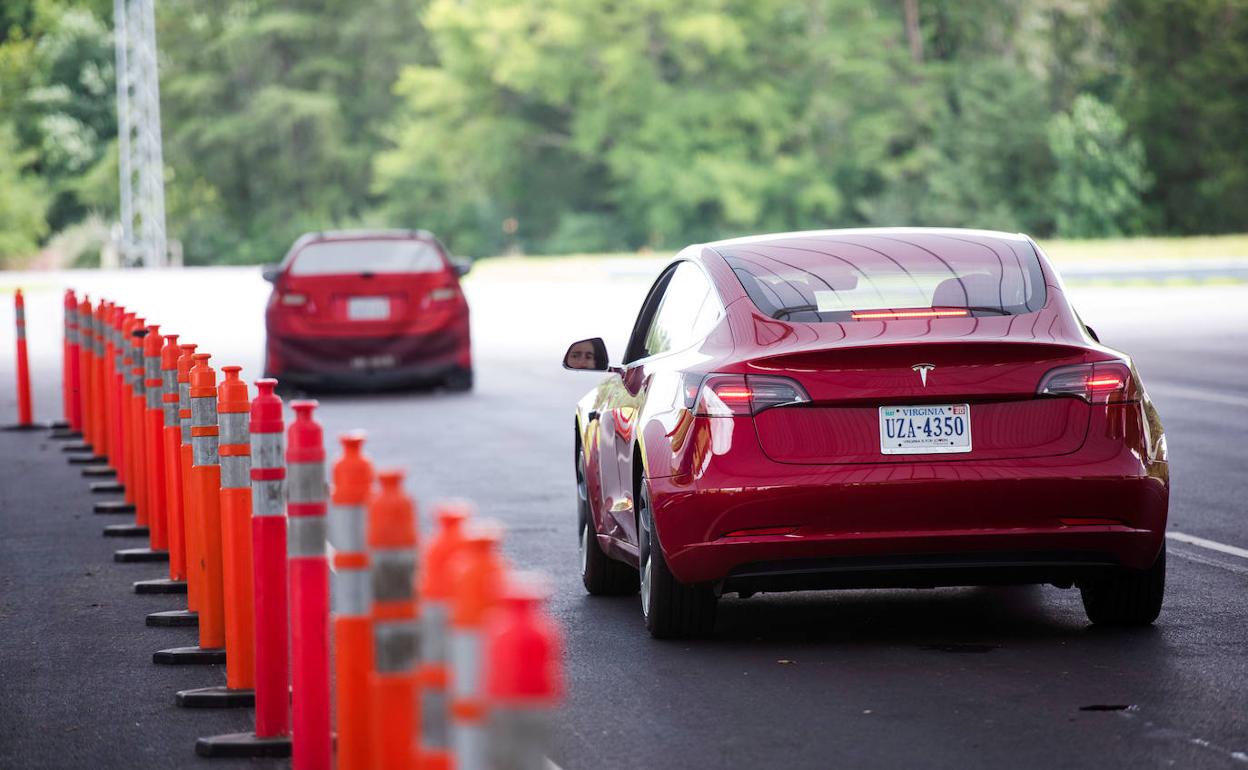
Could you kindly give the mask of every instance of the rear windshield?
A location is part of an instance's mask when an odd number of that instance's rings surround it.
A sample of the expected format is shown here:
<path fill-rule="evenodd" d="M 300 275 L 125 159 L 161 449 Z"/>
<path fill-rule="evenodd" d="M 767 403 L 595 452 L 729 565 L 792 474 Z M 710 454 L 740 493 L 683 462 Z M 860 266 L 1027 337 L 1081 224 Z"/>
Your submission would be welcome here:
<path fill-rule="evenodd" d="M 905 244 L 890 250 L 885 239 L 872 239 L 869 247 L 862 243 L 830 243 L 808 240 L 800 248 L 763 244 L 721 251 L 754 304 L 764 313 L 775 318 L 800 321 L 834 321 L 952 316 L 1009 315 L 1038 311 L 1045 303 L 1044 279 L 1037 256 L 1026 242 L 994 246 L 959 244 L 949 249 Z"/>
<path fill-rule="evenodd" d="M 444 267 L 439 251 L 432 245 L 424 241 L 395 239 L 391 240 L 344 240 L 316 242 L 306 246 L 297 253 L 289 269 L 291 276 L 308 276 L 366 273 L 388 274 L 401 273 L 429 273 L 441 271 Z"/>

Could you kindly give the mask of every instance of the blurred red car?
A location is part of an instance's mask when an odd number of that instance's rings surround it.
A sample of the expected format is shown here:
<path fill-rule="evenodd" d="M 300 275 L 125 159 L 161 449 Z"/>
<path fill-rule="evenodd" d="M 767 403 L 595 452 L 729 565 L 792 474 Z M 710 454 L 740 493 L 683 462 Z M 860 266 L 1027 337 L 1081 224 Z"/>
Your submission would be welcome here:
<path fill-rule="evenodd" d="M 582 579 L 591 594 L 642 593 L 642 614 L 651 633 L 660 637 L 709 633 L 719 595 L 807 589 L 1045 583 L 1080 587 L 1088 616 L 1094 623 L 1151 623 L 1160 611 L 1164 589 L 1169 478 L 1165 435 L 1139 375 L 1128 355 L 1103 345 L 1078 318 L 1056 273 L 1034 241 L 1024 235 L 964 230 L 884 229 L 793 233 L 690 246 L 659 276 L 640 311 L 621 364 L 611 367 L 602 339 L 581 340 L 568 349 L 565 368 L 610 372 L 576 408 L 574 437 Z"/>
<path fill-rule="evenodd" d="M 468 262 L 452 260 L 438 241 L 425 231 L 382 230 L 309 233 L 299 238 L 278 265 L 265 268 L 264 277 L 275 285 L 266 309 L 267 344 L 264 372 L 284 384 L 375 389 L 420 384 L 441 384 L 452 390 L 470 390 L 473 380 L 468 305 L 458 279 L 468 271 Z"/>

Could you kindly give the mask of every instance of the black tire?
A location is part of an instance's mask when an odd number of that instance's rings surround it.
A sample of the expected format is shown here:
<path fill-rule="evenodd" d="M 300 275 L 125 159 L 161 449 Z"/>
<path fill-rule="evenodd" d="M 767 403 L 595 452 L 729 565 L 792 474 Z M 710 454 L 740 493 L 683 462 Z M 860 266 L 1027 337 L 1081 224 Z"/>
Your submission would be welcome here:
<path fill-rule="evenodd" d="M 1091 579 L 1080 583 L 1083 604 L 1090 622 L 1099 625 L 1147 625 L 1153 623 L 1159 615 L 1164 597 L 1166 564 L 1166 553 L 1164 545 L 1154 564 L 1149 569 L 1141 570 L 1121 569 L 1110 575 Z"/>
<path fill-rule="evenodd" d="M 639 585 L 638 572 L 628 565 L 608 557 L 599 546 L 592 523 L 589 503 L 583 451 L 578 448 L 576 463 L 578 533 L 583 585 L 589 594 L 600 596 L 621 596 L 636 593 Z"/>
<path fill-rule="evenodd" d="M 660 639 L 693 638 L 709 636 L 713 632 L 718 599 L 708 586 L 681 584 L 670 572 L 657 537 L 651 510 L 648 486 L 643 479 L 636 503 L 638 508 L 642 609 L 646 627 L 652 637 Z"/>
<path fill-rule="evenodd" d="M 443 385 L 448 391 L 457 392 L 463 392 L 472 391 L 474 384 L 474 373 L 472 369 L 462 369 L 457 369 L 446 375 L 443 381 Z"/>

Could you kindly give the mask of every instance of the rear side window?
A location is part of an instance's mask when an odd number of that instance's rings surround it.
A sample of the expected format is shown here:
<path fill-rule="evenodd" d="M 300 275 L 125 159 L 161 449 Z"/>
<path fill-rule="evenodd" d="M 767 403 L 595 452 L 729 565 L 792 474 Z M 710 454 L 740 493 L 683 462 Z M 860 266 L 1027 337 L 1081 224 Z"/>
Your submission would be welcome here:
<path fill-rule="evenodd" d="M 315 242 L 306 246 L 296 254 L 289 268 L 289 274 L 293 276 L 311 276 L 368 273 L 380 274 L 431 273 L 442 271 L 445 266 L 438 249 L 425 241 L 391 239 L 387 240 L 343 240 Z"/>
<path fill-rule="evenodd" d="M 951 309 L 949 315 L 1011 315 L 1038 311 L 1045 303 L 1044 279 L 1038 258 L 1030 246 L 971 244 L 947 239 L 938 244 L 901 244 L 882 237 L 862 242 L 824 242 L 807 238 L 800 247 L 758 243 L 745 248 L 726 248 L 722 253 L 756 307 L 767 315 L 785 320 L 834 322 L 882 317 L 888 311 Z"/>
<path fill-rule="evenodd" d="M 661 301 L 644 338 L 644 355 L 649 356 L 684 348 L 705 336 L 722 315 L 722 307 L 714 290 L 700 269 L 691 263 L 681 262 L 676 267 L 667 284 Z"/>

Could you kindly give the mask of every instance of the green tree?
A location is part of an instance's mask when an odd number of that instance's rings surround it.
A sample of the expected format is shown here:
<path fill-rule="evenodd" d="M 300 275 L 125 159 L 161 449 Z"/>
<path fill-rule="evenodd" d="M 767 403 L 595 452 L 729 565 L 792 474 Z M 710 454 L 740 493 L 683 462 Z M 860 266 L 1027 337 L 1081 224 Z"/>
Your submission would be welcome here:
<path fill-rule="evenodd" d="M 51 197 L 42 179 L 26 171 L 25 166 L 33 159 L 33 153 L 20 150 L 12 127 L 0 122 L 0 264 L 7 266 L 16 258 L 26 256 L 36 251 L 42 238 L 48 234 L 46 213 Z"/>
<path fill-rule="evenodd" d="M 1125 123 L 1113 108 L 1088 95 L 1077 97 L 1069 114 L 1059 114 L 1052 119 L 1048 131 L 1050 145 L 1057 167 L 1052 186 L 1052 199 L 1055 209 L 1057 235 L 1064 237 L 1108 237 L 1141 232 L 1144 219 L 1143 195 L 1150 183 L 1141 142 L 1128 135 Z"/>

